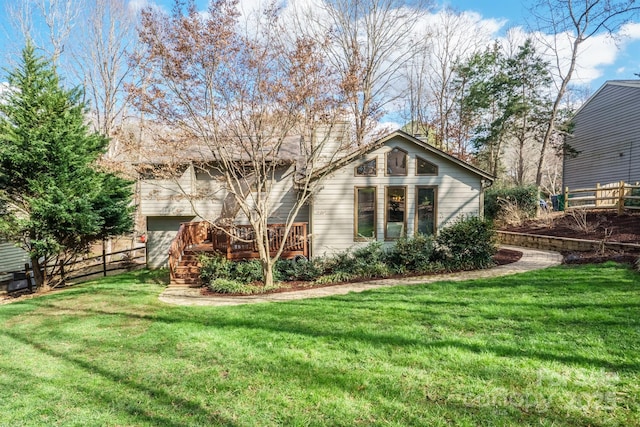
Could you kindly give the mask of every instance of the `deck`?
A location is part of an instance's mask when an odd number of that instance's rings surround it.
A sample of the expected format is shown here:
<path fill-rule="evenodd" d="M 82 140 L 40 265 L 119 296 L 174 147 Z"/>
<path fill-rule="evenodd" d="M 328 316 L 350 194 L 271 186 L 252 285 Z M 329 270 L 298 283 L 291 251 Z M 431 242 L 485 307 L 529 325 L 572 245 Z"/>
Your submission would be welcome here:
<path fill-rule="evenodd" d="M 238 225 L 225 229 L 214 228 L 211 224 L 205 221 L 183 223 L 171 245 L 169 252 L 169 266 L 172 280 L 176 278 L 178 266 L 186 251 L 195 252 L 208 252 L 221 254 L 230 260 L 258 259 L 259 255 L 253 235 L 253 228 L 248 225 Z M 286 224 L 272 224 L 268 225 L 269 243 L 269 249 L 271 256 L 275 255 L 281 246 L 284 247 L 280 258 L 291 259 L 298 257 L 308 258 L 308 242 L 307 223 L 293 223 L 288 234 L 285 235 Z"/>

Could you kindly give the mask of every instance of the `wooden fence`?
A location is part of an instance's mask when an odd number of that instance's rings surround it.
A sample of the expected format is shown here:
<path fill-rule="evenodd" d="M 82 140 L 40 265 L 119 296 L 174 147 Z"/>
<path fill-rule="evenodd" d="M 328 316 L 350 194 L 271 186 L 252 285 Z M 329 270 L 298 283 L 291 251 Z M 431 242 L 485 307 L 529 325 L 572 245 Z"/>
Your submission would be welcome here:
<path fill-rule="evenodd" d="M 58 276 L 60 283 L 74 281 L 91 276 L 101 275 L 106 277 L 109 272 L 127 270 L 146 265 L 146 247 L 143 246 L 107 253 L 103 245 L 102 255 L 86 257 L 59 263 L 46 265 L 48 275 L 53 274 Z"/>
<path fill-rule="evenodd" d="M 626 209 L 640 209 L 640 183 L 631 184 L 621 181 L 619 182 L 602 185 L 598 183 L 595 188 L 591 188 L 571 189 L 566 187 L 564 193 L 564 210 L 576 208 L 599 209 L 616 209 L 620 214 Z"/>

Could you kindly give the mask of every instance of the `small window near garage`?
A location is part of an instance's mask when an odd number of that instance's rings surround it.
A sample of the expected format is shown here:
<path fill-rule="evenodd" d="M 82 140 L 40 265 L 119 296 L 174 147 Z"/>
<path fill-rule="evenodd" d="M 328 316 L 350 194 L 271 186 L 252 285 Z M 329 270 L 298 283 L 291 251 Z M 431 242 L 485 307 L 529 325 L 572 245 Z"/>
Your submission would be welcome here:
<path fill-rule="evenodd" d="M 377 161 L 375 158 L 366 161 L 355 168 L 355 176 L 377 176 Z"/>
<path fill-rule="evenodd" d="M 386 174 L 390 176 L 407 176 L 407 152 L 398 148 L 394 148 L 386 154 Z"/>
<path fill-rule="evenodd" d="M 355 241 L 361 240 L 376 239 L 376 214 L 377 210 L 376 197 L 376 187 L 355 187 L 355 213 L 354 236 Z"/>
<path fill-rule="evenodd" d="M 425 175 L 438 176 L 438 166 L 418 156 L 416 159 L 416 175 Z"/>

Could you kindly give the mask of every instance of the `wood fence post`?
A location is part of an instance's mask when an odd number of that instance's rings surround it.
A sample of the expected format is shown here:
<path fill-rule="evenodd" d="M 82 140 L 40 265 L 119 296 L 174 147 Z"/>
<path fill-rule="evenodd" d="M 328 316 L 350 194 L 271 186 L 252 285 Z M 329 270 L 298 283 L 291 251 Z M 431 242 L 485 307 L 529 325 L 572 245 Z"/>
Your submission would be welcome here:
<path fill-rule="evenodd" d="M 61 283 L 63 283 L 64 285 L 65 279 L 64 262 L 65 261 L 61 259 L 59 262 L 60 274 L 61 279 Z"/>
<path fill-rule="evenodd" d="M 595 202 L 595 207 L 598 208 L 600 204 L 600 199 L 602 195 L 602 192 L 600 183 L 596 183 Z"/>
<path fill-rule="evenodd" d="M 619 184 L 619 191 L 618 198 L 619 196 L 618 203 L 618 213 L 619 215 L 623 213 L 624 209 L 625 196 L 624 191 L 625 193 L 625 182 L 621 180 Z"/>
<path fill-rule="evenodd" d="M 106 252 L 106 243 L 104 239 L 103 240 L 102 250 L 103 270 L 103 277 L 106 277 L 107 275 L 107 271 Z"/>
<path fill-rule="evenodd" d="M 567 186 L 565 187 L 564 198 L 564 211 L 568 211 L 567 210 L 569 206 L 569 187 Z"/>

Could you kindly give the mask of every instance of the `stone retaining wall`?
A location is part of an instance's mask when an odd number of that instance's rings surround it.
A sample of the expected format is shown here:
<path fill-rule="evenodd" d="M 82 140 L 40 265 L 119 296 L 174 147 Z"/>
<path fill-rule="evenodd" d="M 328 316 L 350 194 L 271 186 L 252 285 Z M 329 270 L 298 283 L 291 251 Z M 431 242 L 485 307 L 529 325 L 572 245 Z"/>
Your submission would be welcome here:
<path fill-rule="evenodd" d="M 497 231 L 500 244 L 518 246 L 538 249 L 559 251 L 560 252 L 591 252 L 605 249 L 614 251 L 635 252 L 640 252 L 640 244 L 627 243 L 607 242 L 591 240 L 586 240 L 520 233 L 501 231 Z"/>

